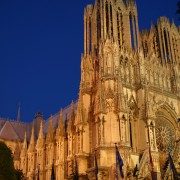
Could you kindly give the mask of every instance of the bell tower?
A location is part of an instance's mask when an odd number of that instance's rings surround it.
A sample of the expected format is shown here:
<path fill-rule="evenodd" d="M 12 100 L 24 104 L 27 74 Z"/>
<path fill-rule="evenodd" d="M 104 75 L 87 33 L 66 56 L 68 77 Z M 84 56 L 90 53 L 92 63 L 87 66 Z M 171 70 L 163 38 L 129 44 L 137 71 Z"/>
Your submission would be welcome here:
<path fill-rule="evenodd" d="M 95 5 L 89 5 L 85 8 L 84 15 L 84 54 L 88 54 L 91 52 L 97 52 L 99 48 L 100 43 L 101 43 L 107 39 L 111 39 L 119 45 L 119 49 L 132 49 L 137 50 L 139 47 L 139 34 L 138 19 L 137 8 L 136 4 L 134 0 L 96 0 Z"/>

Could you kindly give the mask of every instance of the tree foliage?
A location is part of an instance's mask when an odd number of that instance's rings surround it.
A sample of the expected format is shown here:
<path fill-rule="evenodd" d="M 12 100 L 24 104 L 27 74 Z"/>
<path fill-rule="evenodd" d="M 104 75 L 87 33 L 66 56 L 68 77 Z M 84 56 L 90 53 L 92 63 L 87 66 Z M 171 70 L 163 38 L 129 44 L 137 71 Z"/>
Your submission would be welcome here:
<path fill-rule="evenodd" d="M 12 153 L 10 149 L 7 147 L 5 143 L 1 142 L 0 143 L 0 180 L 19 180 L 23 179 L 23 175 L 21 171 L 19 170 L 15 170 L 14 166 Z"/>
<path fill-rule="evenodd" d="M 21 170 L 15 170 L 16 180 L 23 180 L 24 178 L 24 176 Z"/>

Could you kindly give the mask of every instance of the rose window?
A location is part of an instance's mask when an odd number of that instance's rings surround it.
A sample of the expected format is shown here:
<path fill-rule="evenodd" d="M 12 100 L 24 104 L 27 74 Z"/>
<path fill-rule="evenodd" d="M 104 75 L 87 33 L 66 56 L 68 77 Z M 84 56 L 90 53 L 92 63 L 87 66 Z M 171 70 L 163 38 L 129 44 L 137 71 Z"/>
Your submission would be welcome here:
<path fill-rule="evenodd" d="M 164 119 L 161 119 L 156 121 L 156 137 L 157 145 L 159 150 L 164 152 L 168 152 L 172 150 L 173 150 L 175 140 L 174 136 L 175 138 L 175 132 L 173 126 L 172 127 L 171 123 Z"/>

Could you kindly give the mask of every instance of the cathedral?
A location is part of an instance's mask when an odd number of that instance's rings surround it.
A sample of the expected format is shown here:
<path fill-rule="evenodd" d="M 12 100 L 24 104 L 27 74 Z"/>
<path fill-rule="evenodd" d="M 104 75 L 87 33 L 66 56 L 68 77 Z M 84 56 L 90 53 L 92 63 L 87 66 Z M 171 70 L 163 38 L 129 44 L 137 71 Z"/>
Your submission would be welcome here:
<path fill-rule="evenodd" d="M 93 5 L 87 5 L 84 11 L 84 51 L 81 57 L 81 79 L 79 89 L 79 95 L 77 101 L 73 102 L 68 106 L 50 117 L 45 121 L 41 112 L 37 112 L 32 123 L 27 123 L 0 118 L 0 140 L 6 143 L 11 149 L 13 153 L 15 168 L 22 170 L 26 180 L 32 180 L 36 179 L 45 180 L 51 180 L 53 171 L 56 180 L 73 180 L 75 175 L 81 180 L 89 180 L 144 179 L 171 180 L 175 179 L 173 168 L 178 174 L 180 171 L 180 27 L 178 27 L 166 17 L 160 17 L 155 24 L 152 24 L 149 30 L 140 31 L 138 25 L 138 17 L 137 6 L 135 0 L 96 0 Z M 120 174 L 117 170 L 117 161 L 121 158 Z M 167 163 L 169 156 L 171 157 L 171 163 Z M 117 150 L 120 154 L 117 159 Z"/>

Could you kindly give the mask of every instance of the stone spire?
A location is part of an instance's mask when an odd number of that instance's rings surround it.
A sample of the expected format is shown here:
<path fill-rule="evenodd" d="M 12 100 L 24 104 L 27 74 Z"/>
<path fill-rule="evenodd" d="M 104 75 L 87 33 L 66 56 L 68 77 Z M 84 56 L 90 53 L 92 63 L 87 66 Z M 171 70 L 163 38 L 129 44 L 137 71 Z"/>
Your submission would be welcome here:
<path fill-rule="evenodd" d="M 76 122 L 74 123 L 78 124 L 83 122 L 84 120 L 83 104 L 83 96 L 82 98 L 81 92 L 80 92 L 78 104 L 77 111 L 77 115 Z"/>
<path fill-rule="evenodd" d="M 43 131 L 43 121 L 41 121 L 39 133 L 38 139 L 43 139 L 44 138 Z"/>
<path fill-rule="evenodd" d="M 35 140 L 34 133 L 34 123 L 32 126 L 31 135 L 30 144 L 34 144 Z"/>
<path fill-rule="evenodd" d="M 73 100 L 71 103 L 71 118 L 75 118 L 75 105 Z"/>
<path fill-rule="evenodd" d="M 21 157 L 25 156 L 27 151 L 27 133 L 25 132 L 23 145 L 21 153 Z"/>
<path fill-rule="evenodd" d="M 53 134 L 54 132 L 53 128 L 52 115 L 51 116 L 48 123 L 48 131 L 46 139 L 47 142 L 52 142 L 53 140 L 53 136 L 54 138 Z"/>
<path fill-rule="evenodd" d="M 34 129 L 34 122 L 32 125 L 31 135 L 30 142 L 29 146 L 28 151 L 34 151 L 35 144 L 35 140 Z"/>
<path fill-rule="evenodd" d="M 37 147 L 39 147 L 43 146 L 44 142 L 44 138 L 43 129 L 43 121 L 41 121 L 39 133 L 37 143 Z"/>
<path fill-rule="evenodd" d="M 23 145 L 23 149 L 26 149 L 27 151 L 27 133 L 25 132 Z"/>
<path fill-rule="evenodd" d="M 64 136 L 65 132 L 65 129 L 63 119 L 63 113 L 62 108 L 60 113 L 59 120 L 59 134 L 60 136 Z"/>

